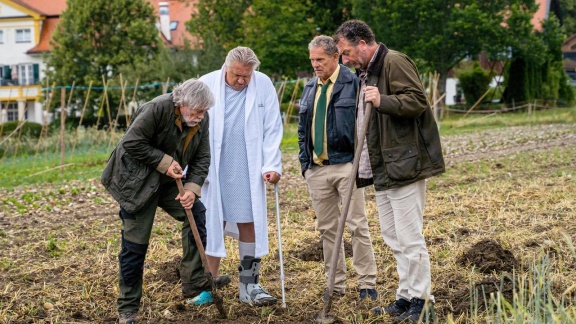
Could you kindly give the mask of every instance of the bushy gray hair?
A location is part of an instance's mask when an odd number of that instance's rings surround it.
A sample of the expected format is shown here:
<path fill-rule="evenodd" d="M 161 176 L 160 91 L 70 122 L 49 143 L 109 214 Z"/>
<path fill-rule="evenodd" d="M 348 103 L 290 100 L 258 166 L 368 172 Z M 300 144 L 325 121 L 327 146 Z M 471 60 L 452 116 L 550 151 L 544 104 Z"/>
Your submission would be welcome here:
<path fill-rule="evenodd" d="M 193 78 L 175 86 L 172 93 L 173 97 L 173 101 L 177 107 L 181 107 L 183 105 L 190 109 L 207 111 L 214 103 L 214 98 L 212 92 L 206 84 L 198 79 Z"/>
<path fill-rule="evenodd" d="M 233 62 L 237 62 L 245 66 L 249 65 L 253 66 L 255 71 L 259 66 L 261 64 L 253 50 L 247 47 L 239 46 L 229 51 L 225 60 L 225 64 L 226 68 L 230 68 Z"/>
<path fill-rule="evenodd" d="M 336 43 L 333 38 L 325 35 L 320 35 L 315 37 L 314 37 L 312 41 L 309 43 L 308 48 L 309 50 L 313 48 L 322 47 L 326 53 L 330 56 L 334 55 L 334 54 L 338 53 L 338 49 Z"/>

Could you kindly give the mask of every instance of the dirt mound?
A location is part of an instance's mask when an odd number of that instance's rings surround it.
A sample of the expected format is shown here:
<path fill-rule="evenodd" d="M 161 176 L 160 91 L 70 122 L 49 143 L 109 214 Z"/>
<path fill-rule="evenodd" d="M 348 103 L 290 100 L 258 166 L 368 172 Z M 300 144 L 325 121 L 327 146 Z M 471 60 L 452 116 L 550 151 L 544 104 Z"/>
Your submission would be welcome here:
<path fill-rule="evenodd" d="M 323 254 L 323 246 L 321 240 L 316 240 L 318 241 L 310 242 L 295 253 L 295 257 L 303 261 L 324 261 Z M 350 241 L 344 238 L 345 257 L 352 257 L 352 246 Z"/>
<path fill-rule="evenodd" d="M 441 317 L 448 313 L 452 313 L 456 315 L 473 311 L 484 311 L 486 305 L 490 299 L 491 294 L 500 293 L 504 299 L 512 302 L 513 298 L 514 283 L 509 277 L 505 276 L 501 278 L 493 276 L 489 276 L 484 278 L 481 282 L 472 285 L 463 278 L 457 278 L 448 285 L 455 289 L 440 289 L 434 293 L 436 298 L 440 303 L 436 311 Z M 476 310 L 470 308 L 475 305 L 479 308 Z"/>
<path fill-rule="evenodd" d="M 481 273 L 492 273 L 493 271 L 500 272 L 511 272 L 514 268 L 518 266 L 518 263 L 512 252 L 503 248 L 496 240 L 486 239 L 475 244 L 458 259 L 458 263 L 464 266 L 476 267 Z"/>
<path fill-rule="evenodd" d="M 171 283 L 175 284 L 179 282 L 180 276 L 179 268 L 181 260 L 181 256 L 176 256 L 173 260 L 158 264 L 154 266 L 158 269 L 155 276 L 155 279 L 163 281 L 167 283 Z"/>

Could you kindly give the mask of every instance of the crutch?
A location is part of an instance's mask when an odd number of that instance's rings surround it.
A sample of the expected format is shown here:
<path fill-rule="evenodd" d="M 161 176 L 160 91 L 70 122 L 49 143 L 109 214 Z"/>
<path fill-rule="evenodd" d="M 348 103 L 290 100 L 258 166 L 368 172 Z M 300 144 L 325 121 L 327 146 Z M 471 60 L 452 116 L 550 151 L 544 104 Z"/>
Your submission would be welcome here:
<path fill-rule="evenodd" d="M 278 193 L 278 186 L 277 182 L 274 186 L 275 195 L 276 209 L 277 230 L 278 234 L 278 248 L 279 252 L 280 270 L 280 274 L 282 294 L 282 308 L 286 308 L 285 298 L 284 277 L 283 261 L 282 250 L 281 229 L 280 222 L 280 213 Z"/>

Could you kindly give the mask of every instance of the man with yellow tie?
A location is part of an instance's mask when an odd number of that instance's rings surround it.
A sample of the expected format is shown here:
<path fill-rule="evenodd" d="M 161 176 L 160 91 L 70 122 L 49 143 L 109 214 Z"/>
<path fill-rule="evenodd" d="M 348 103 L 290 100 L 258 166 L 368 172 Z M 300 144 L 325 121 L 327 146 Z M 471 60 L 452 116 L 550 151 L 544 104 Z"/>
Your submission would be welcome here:
<path fill-rule="evenodd" d="M 322 242 L 326 277 L 330 273 L 332 250 L 337 247 L 340 251 L 335 274 L 334 295 L 344 295 L 346 286 L 346 265 L 344 257 L 344 245 L 334 247 L 341 205 L 346 192 L 354 154 L 356 96 L 358 88 L 358 81 L 355 75 L 346 67 L 338 64 L 338 51 L 335 41 L 330 37 L 322 35 L 314 38 L 308 46 L 311 64 L 316 75 L 305 86 L 300 104 L 298 135 L 299 147 L 299 157 L 302 173 L 307 183 L 316 215 L 318 228 Z M 358 275 L 359 298 L 362 300 L 368 297 L 373 300 L 377 299 L 376 282 L 376 265 L 365 212 L 364 197 L 364 190 L 354 187 L 346 223 L 352 237 L 353 256 L 352 261 L 354 268 Z"/>

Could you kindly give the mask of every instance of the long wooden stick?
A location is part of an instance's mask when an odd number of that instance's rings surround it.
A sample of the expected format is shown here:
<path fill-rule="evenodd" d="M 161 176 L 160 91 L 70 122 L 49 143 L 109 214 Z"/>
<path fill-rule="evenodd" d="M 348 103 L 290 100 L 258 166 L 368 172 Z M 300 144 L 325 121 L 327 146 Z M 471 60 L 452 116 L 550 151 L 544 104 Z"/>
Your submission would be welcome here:
<path fill-rule="evenodd" d="M 217 294 L 214 279 L 212 276 L 208 263 L 206 255 L 197 226 L 192 213 L 190 209 L 185 209 L 186 215 L 189 221 L 190 225 L 197 248 L 200 255 L 201 261 L 204 268 L 206 278 L 211 281 L 212 289 L 212 297 L 218 309 L 221 316 L 226 317 L 226 313 L 223 307 L 223 302 L 222 297 Z M 178 189 L 181 198 L 185 193 L 184 188 L 181 179 L 175 179 Z"/>
<path fill-rule="evenodd" d="M 91 88 L 93 83 L 92 79 L 89 84 L 87 93 L 86 97 L 81 113 L 80 119 L 75 131 L 75 138 L 72 149 L 71 156 L 73 156 L 75 151 L 75 148 L 78 142 L 78 131 L 82 124 L 85 111 L 87 104 L 89 100 Z"/>
<path fill-rule="evenodd" d="M 464 115 L 463 117 L 465 117 L 475 108 L 481 103 L 485 96 L 489 93 L 491 89 L 489 88 L 477 101 Z"/>
<path fill-rule="evenodd" d="M 23 123 L 19 123 L 15 129 L 0 142 L 0 146 L 6 141 L 14 134 L 20 130 L 20 128 L 25 124 Z"/>
<path fill-rule="evenodd" d="M 60 140 L 61 162 L 61 174 L 65 173 L 64 172 L 65 152 L 65 122 L 66 114 L 65 107 L 66 87 L 62 85 L 61 92 L 61 120 L 60 125 L 61 123 Z"/>
<path fill-rule="evenodd" d="M 339 220 L 335 240 L 331 257 L 331 264 L 328 279 L 328 286 L 324 296 L 324 317 L 330 312 L 332 301 L 335 279 L 335 274 L 340 251 L 340 247 L 344 230 L 344 226 L 350 205 L 351 197 L 354 187 L 358 168 L 366 133 L 370 118 L 372 109 L 372 103 L 368 102 L 366 105 L 365 114 L 363 122 L 355 152 L 353 165 L 349 175 L 346 195 L 343 200 L 343 206 Z"/>

